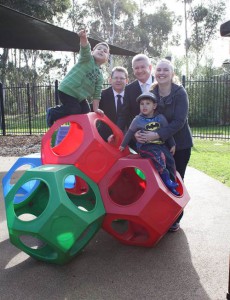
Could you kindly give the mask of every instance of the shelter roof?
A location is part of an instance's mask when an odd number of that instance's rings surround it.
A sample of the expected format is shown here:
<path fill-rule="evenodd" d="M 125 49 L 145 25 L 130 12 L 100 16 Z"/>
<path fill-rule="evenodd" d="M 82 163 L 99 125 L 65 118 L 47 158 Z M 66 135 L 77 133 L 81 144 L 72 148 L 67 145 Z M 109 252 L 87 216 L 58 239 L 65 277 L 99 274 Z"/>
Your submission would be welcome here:
<path fill-rule="evenodd" d="M 18 11 L 0 4 L 0 47 L 5 48 L 27 49 L 42 50 L 65 51 L 78 52 L 80 48 L 80 40 L 78 35 L 73 32 L 51 24 Z M 115 55 L 132 56 L 136 55 L 137 53 L 114 45 L 110 45 L 110 53 Z M 89 41 L 92 48 L 100 41 L 89 37 Z"/>

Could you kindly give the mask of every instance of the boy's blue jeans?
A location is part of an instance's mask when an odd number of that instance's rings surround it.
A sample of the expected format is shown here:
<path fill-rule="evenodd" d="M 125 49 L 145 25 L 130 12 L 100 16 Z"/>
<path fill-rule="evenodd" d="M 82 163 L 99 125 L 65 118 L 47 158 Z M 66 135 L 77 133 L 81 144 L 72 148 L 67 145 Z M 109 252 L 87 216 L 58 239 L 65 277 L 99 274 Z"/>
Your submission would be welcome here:
<path fill-rule="evenodd" d="M 146 144 L 141 144 L 140 149 L 139 147 L 138 151 L 141 157 L 146 158 L 150 158 L 152 161 L 156 169 L 159 173 L 160 175 L 166 173 L 168 173 L 171 179 L 171 180 L 175 181 L 176 179 L 176 168 L 174 159 L 167 146 L 163 144 L 158 144 L 148 143 Z"/>

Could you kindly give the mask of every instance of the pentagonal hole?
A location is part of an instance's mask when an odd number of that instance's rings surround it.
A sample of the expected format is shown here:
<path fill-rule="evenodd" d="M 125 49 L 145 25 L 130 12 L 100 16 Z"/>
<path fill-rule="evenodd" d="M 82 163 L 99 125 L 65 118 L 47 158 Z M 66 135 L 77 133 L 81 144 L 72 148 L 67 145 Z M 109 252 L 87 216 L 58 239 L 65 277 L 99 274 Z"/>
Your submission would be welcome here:
<path fill-rule="evenodd" d="M 108 137 L 113 134 L 113 132 L 110 126 L 103 121 L 101 120 L 97 120 L 96 123 L 96 127 L 100 136 L 102 137 L 105 142 L 108 142 Z"/>
<path fill-rule="evenodd" d="M 65 189 L 67 194 L 67 195 L 72 203 L 80 210 L 86 212 L 92 211 L 95 207 L 96 203 L 96 196 L 93 190 L 81 177 L 77 176 L 76 179 L 76 185 L 74 188 L 70 189 Z M 65 178 L 68 179 L 68 178 L 69 177 Z"/>
<path fill-rule="evenodd" d="M 145 227 L 142 225 L 133 221 L 129 221 L 128 230 L 130 234 L 129 235 L 129 240 L 133 242 L 142 242 L 146 241 L 149 237 L 149 234 Z"/>
<path fill-rule="evenodd" d="M 64 180 L 64 188 L 70 193 L 78 195 L 87 193 L 89 187 L 86 181 L 81 178 L 81 177 L 74 175 L 68 175 Z"/>
<path fill-rule="evenodd" d="M 47 186 L 43 181 L 35 179 L 38 181 L 38 185 L 31 194 L 23 199 L 23 201 L 14 205 L 14 212 L 17 217 L 21 220 L 26 222 L 31 221 L 35 219 L 42 214 L 44 210 L 45 210 L 49 200 L 49 190 Z"/>
<path fill-rule="evenodd" d="M 18 188 L 15 194 L 14 199 L 14 204 L 15 204 L 19 203 L 23 201 L 30 196 L 33 192 L 38 186 L 40 181 L 35 179 L 34 180 L 30 180 L 26 182 L 21 186 Z"/>
<path fill-rule="evenodd" d="M 110 126 L 102 120 L 97 120 L 96 123 L 96 127 L 98 131 L 99 134 L 105 142 L 109 143 L 110 146 L 117 148 L 119 147 L 121 142 L 120 138 L 118 138 Z M 113 135 L 113 139 L 107 139 L 112 135 Z"/>
<path fill-rule="evenodd" d="M 128 205 L 134 203 L 141 197 L 145 190 L 146 186 L 146 181 L 137 174 L 136 170 L 137 169 L 132 167 L 128 167 L 123 169 L 119 172 L 112 178 L 110 183 L 108 185 L 108 192 L 112 200 L 116 203 L 120 205 Z"/>
<path fill-rule="evenodd" d="M 64 156 L 69 155 L 75 152 L 79 147 L 82 143 L 84 136 L 83 130 L 81 126 L 77 123 L 73 122 L 69 122 L 71 123 L 65 123 L 56 130 L 52 136 L 51 142 L 51 146 L 53 151 L 56 155 Z"/>
<path fill-rule="evenodd" d="M 111 224 L 112 229 L 125 241 L 134 242 L 142 242 L 146 241 L 149 237 L 149 234 L 145 227 L 136 222 L 128 220 L 126 220 L 121 217 L 120 219 L 113 220 Z"/>
<path fill-rule="evenodd" d="M 127 220 L 120 218 L 122 219 L 117 219 L 112 221 L 111 226 L 114 231 L 120 234 L 125 234 L 123 233 L 127 232 L 128 228 L 128 224 L 129 224 Z"/>
<path fill-rule="evenodd" d="M 45 242 L 40 239 L 39 239 L 36 237 L 29 235 L 23 235 L 19 237 L 20 241 L 27 247 L 33 249 L 38 249 L 43 247 L 47 244 Z"/>
<path fill-rule="evenodd" d="M 51 143 L 52 147 L 53 147 L 60 144 L 64 139 L 68 133 L 70 128 L 70 124 L 69 123 L 65 123 L 62 125 L 56 130 L 54 132 L 52 135 Z"/>

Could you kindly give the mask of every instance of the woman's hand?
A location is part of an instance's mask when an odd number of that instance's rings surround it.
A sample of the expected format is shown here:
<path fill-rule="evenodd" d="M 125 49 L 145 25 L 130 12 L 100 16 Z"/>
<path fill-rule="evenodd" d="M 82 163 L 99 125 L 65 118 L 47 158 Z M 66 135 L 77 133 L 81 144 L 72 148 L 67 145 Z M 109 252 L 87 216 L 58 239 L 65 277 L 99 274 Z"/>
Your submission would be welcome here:
<path fill-rule="evenodd" d="M 142 130 L 138 130 L 134 135 L 138 143 L 145 143 L 146 141 L 146 137 L 144 135 Z"/>
<path fill-rule="evenodd" d="M 159 139 L 159 135 L 155 132 L 140 130 L 136 132 L 135 135 L 134 135 L 137 141 L 137 142 L 142 143 L 146 143 Z"/>
<path fill-rule="evenodd" d="M 176 146 L 172 146 L 170 150 L 170 152 L 173 156 L 174 155 L 176 150 Z"/>

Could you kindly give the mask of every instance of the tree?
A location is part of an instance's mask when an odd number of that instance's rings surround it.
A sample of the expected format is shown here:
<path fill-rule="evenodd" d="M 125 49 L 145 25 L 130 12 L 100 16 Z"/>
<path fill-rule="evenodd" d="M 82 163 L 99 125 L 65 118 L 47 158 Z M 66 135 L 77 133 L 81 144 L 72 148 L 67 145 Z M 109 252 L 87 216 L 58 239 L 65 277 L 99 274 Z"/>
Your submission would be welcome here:
<path fill-rule="evenodd" d="M 196 6 L 190 9 L 189 14 L 189 20 L 191 21 L 192 29 L 188 47 L 189 51 L 194 51 L 196 55 L 196 67 L 198 66 L 206 48 L 214 37 L 218 29 L 218 23 L 221 19 L 226 6 L 223 1 L 220 1 L 215 4 L 204 5 L 202 4 Z"/>
<path fill-rule="evenodd" d="M 172 12 L 168 10 L 167 6 L 164 4 L 158 8 L 155 13 L 149 14 L 142 12 L 139 23 L 136 29 L 136 37 L 138 41 L 138 46 L 139 52 L 143 52 L 153 57 L 157 57 L 161 56 L 163 49 L 165 45 L 169 40 L 170 33 L 172 32 L 173 25 L 177 20 Z"/>
<path fill-rule="evenodd" d="M 174 13 L 169 11 L 165 4 L 156 9 L 153 5 L 156 1 L 140 1 L 140 5 L 138 5 L 137 1 L 125 0 L 108 0 L 104 1 L 92 0 L 84 1 L 89 9 L 90 18 L 87 19 L 87 25 L 90 29 L 90 34 L 93 38 L 100 39 L 127 49 L 131 49 L 138 53 L 141 52 L 153 57 L 161 56 L 164 45 L 170 41 L 173 24 L 178 21 Z M 130 58 L 126 58 L 121 64 L 128 68 L 130 65 Z M 143 9 L 148 4 L 152 4 L 150 12 L 146 12 Z M 172 40 L 176 43 L 178 42 L 178 37 L 174 36 Z M 119 58 L 114 58 L 119 64 L 122 60 L 119 56 Z M 113 57 L 110 63 L 113 64 Z"/>

